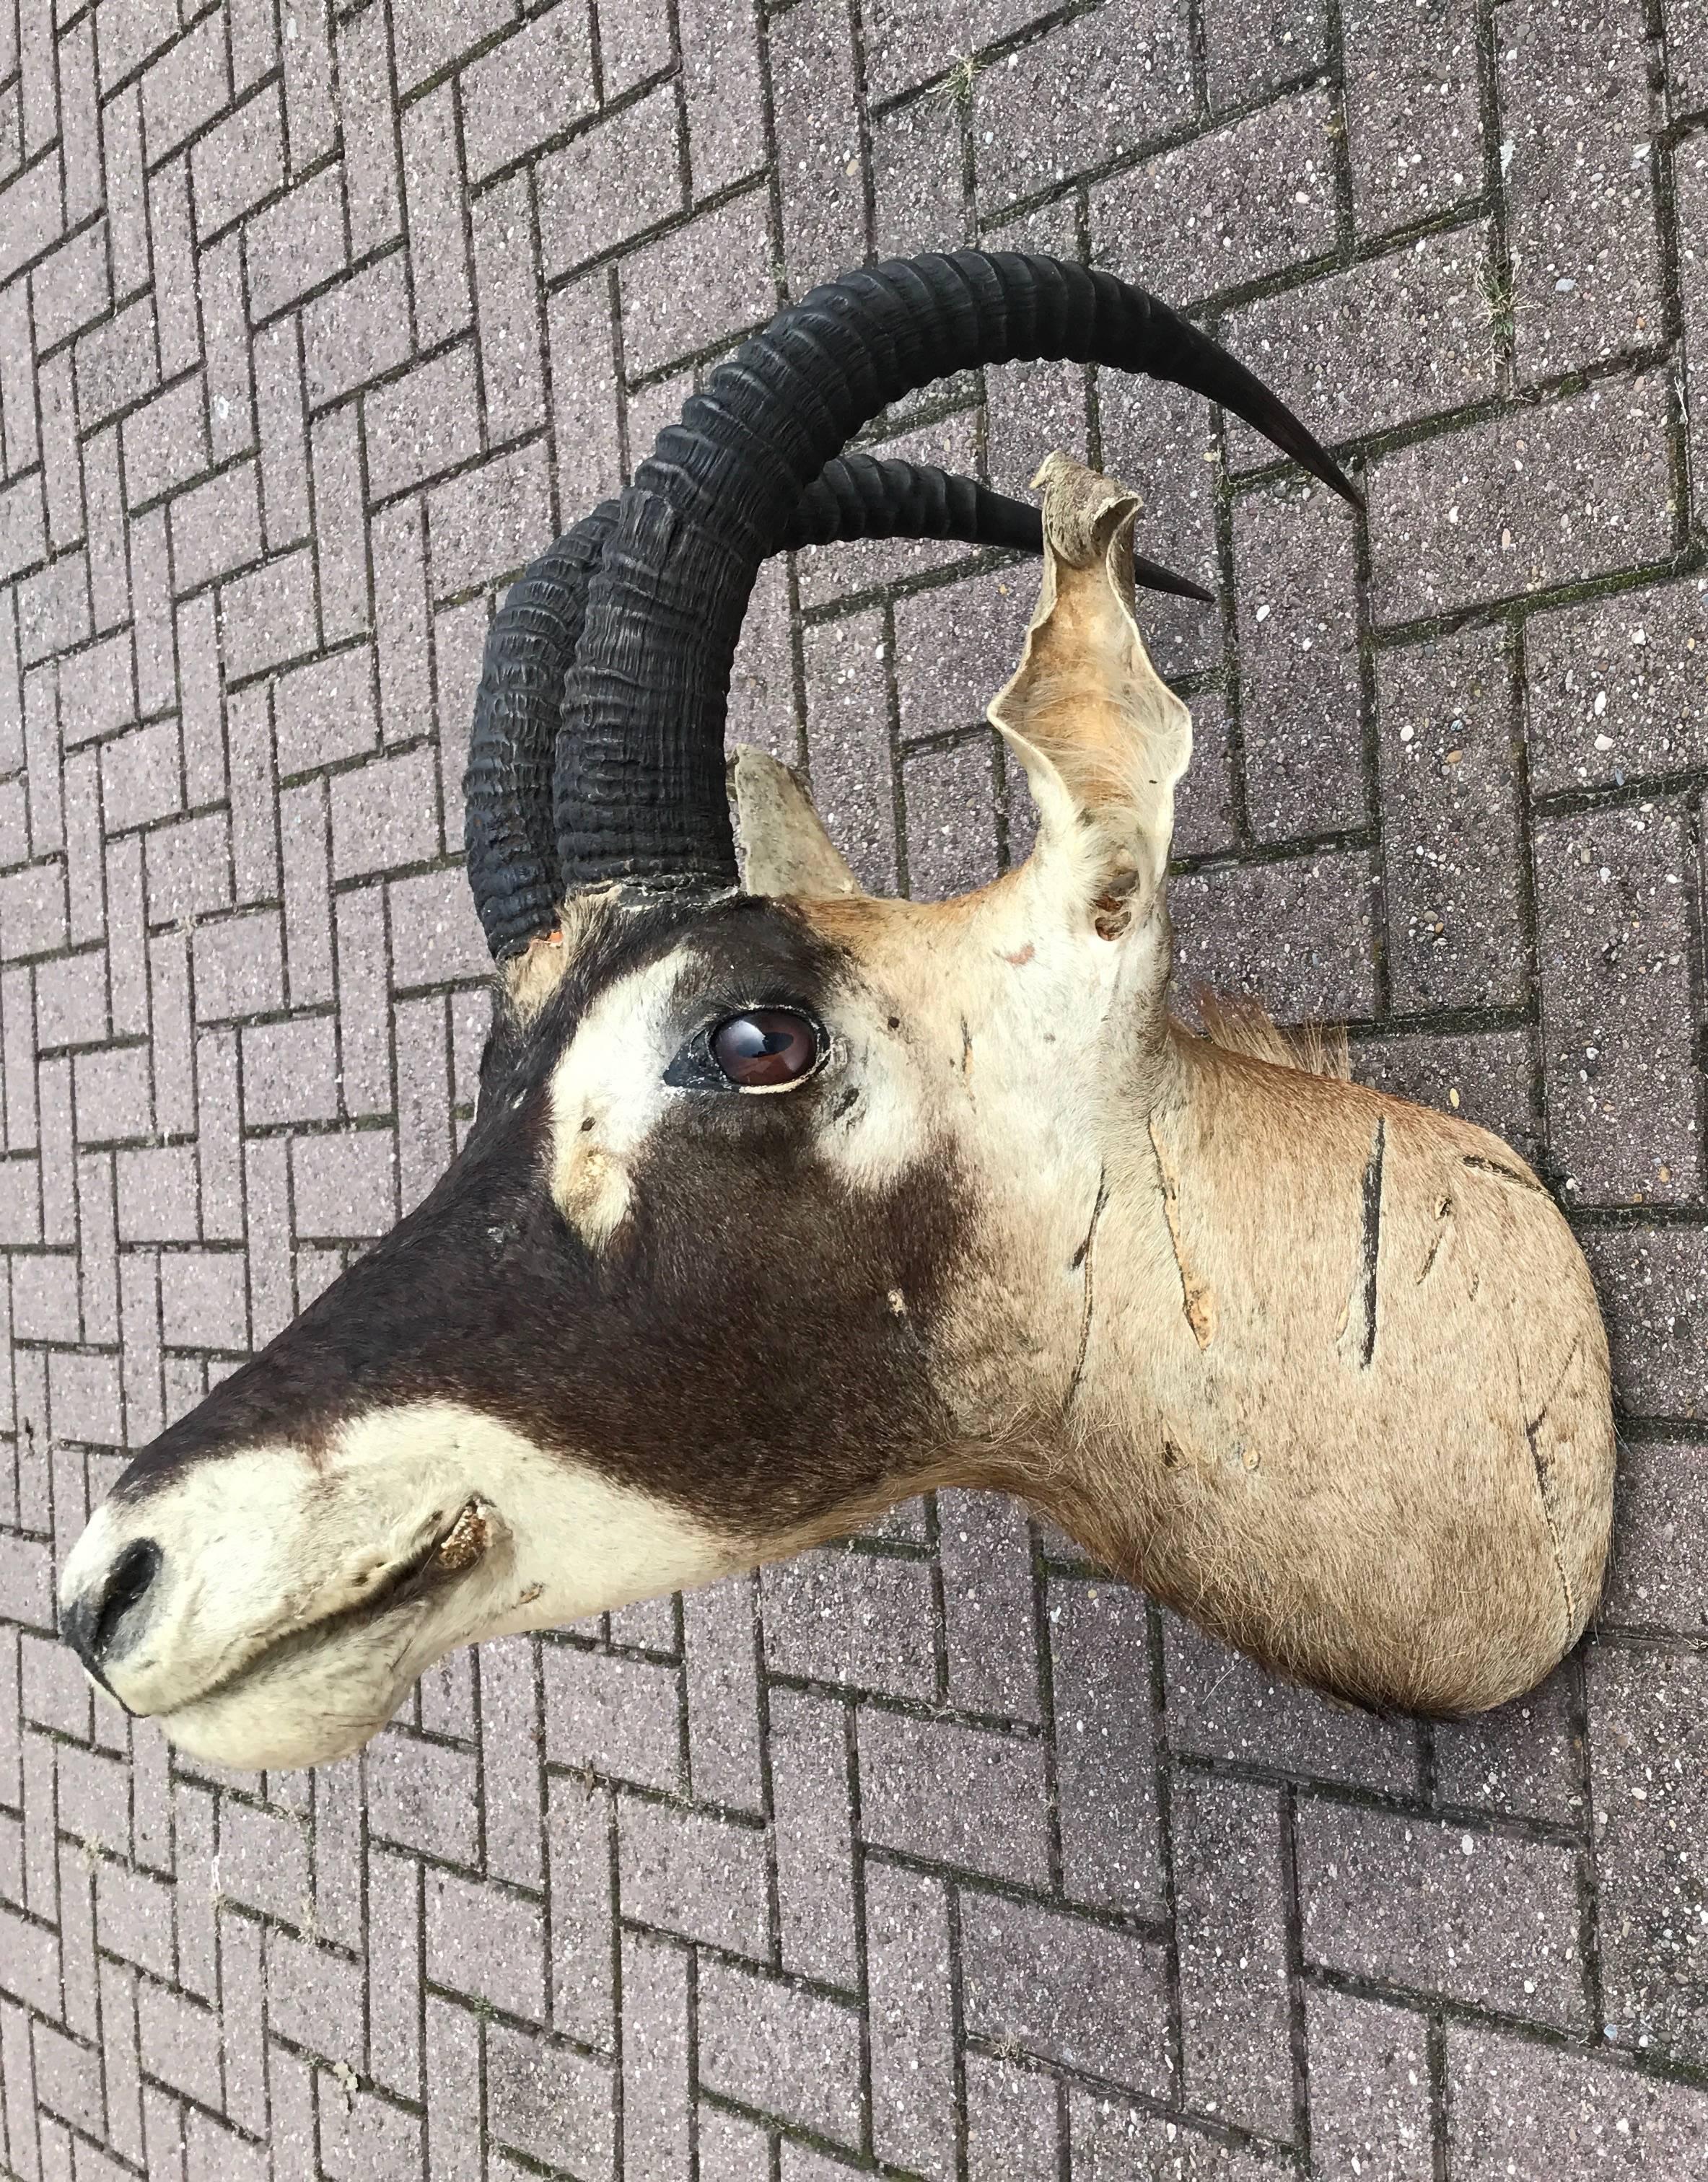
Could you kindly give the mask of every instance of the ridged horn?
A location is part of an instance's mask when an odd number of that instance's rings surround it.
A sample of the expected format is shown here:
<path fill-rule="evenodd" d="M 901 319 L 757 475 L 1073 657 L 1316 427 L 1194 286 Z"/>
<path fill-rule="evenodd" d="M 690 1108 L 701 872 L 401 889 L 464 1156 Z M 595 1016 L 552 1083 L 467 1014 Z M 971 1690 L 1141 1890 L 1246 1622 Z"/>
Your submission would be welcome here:
<path fill-rule="evenodd" d="M 552 816 L 552 769 L 565 675 L 580 640 L 587 584 L 618 510 L 615 500 L 604 502 L 525 570 L 507 595 L 488 636 L 465 770 L 465 833 L 469 883 L 490 946 L 497 958 L 517 951 L 554 922 L 561 895 Z M 1037 507 L 935 468 L 856 454 L 831 461 L 801 497 L 779 550 L 879 536 L 951 539 L 1036 554 L 1041 552 L 1041 524 Z M 1210 594 L 1157 563 L 1135 557 L 1136 579 L 1153 588 L 1204 600 Z"/>
<path fill-rule="evenodd" d="M 869 536 L 957 539 L 1038 556 L 1042 552 L 1041 517 L 1036 506 L 1001 495 L 974 479 L 898 460 L 879 460 L 857 452 L 829 463 L 802 496 L 784 543 L 788 549 Z M 1213 595 L 1201 585 L 1146 557 L 1134 555 L 1134 581 L 1142 587 L 1207 603 Z"/>
<path fill-rule="evenodd" d="M 748 596 L 760 566 L 784 537 L 807 485 L 870 418 L 919 385 L 964 369 L 1023 359 L 1065 359 L 1117 367 L 1176 382 L 1223 403 L 1356 505 L 1356 490 L 1308 430 L 1246 368 L 1153 297 L 1108 274 L 1044 257 L 965 251 L 889 262 L 816 288 L 714 371 L 624 493 L 589 590 L 581 645 L 568 678 L 552 789 L 561 879 L 566 892 L 619 883 L 646 889 L 718 890 L 735 885 L 735 859 L 724 783 L 723 731 L 730 668 Z"/>

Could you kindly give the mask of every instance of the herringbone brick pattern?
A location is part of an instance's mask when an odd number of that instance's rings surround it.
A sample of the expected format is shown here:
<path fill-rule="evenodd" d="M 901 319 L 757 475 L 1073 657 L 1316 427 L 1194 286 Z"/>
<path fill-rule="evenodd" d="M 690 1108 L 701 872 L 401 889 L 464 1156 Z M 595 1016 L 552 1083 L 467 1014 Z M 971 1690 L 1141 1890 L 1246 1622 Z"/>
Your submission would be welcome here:
<path fill-rule="evenodd" d="M 22 2182 L 827 2179 L 853 2169 L 975 2181 L 1708 2175 L 1708 1215 L 1702 1145 L 1701 798 L 1708 767 L 1708 19 L 1702 0 L 0 0 L 0 1305 L 10 1311 L 0 1483 L 0 2168 Z M 524 558 L 627 473 L 707 363 L 814 280 L 872 254 L 984 239 L 1089 257 L 1201 312 L 1362 472 L 1370 516 L 1356 523 L 1207 411 L 1152 386 L 1048 367 L 951 382 L 885 422 L 895 444 L 1016 487 L 1061 443 L 1143 485 L 1145 547 L 1216 585 L 1221 608 L 1158 607 L 1156 639 L 1199 723 L 1177 889 L 1183 972 L 1351 1021 L 1361 1073 L 1487 1120 L 1528 1151 L 1575 1210 L 1611 1314 L 1625 1434 L 1619 1567 L 1594 1641 L 1531 1698 L 1488 1721 L 1434 1731 L 1345 1714 L 1278 1687 L 1075 1561 L 1009 1505 L 947 1496 L 764 1578 L 450 1661 L 363 1760 L 303 1775 L 216 1779 L 92 1700 L 53 1632 L 53 1568 L 120 1464 L 427 1188 L 471 1108 L 485 961 L 458 869 L 460 758 L 492 598 Z M 738 728 L 801 760 L 868 881 L 934 893 L 972 884 L 1023 848 L 1024 818 L 980 715 L 1012 658 L 1033 574 L 951 546 L 806 553 L 764 582 L 737 679 Z"/>

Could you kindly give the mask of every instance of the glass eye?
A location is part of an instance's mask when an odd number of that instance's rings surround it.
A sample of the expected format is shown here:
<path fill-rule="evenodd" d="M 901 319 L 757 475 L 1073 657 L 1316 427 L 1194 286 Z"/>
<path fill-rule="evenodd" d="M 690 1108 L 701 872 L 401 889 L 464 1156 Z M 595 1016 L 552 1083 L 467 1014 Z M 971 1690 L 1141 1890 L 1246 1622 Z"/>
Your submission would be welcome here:
<path fill-rule="evenodd" d="M 785 1010 L 757 1009 L 727 1019 L 711 1033 L 708 1049 L 715 1064 L 729 1084 L 744 1088 L 773 1088 L 797 1081 L 812 1070 L 820 1056 L 819 1038 L 815 1025 L 804 1016 Z"/>

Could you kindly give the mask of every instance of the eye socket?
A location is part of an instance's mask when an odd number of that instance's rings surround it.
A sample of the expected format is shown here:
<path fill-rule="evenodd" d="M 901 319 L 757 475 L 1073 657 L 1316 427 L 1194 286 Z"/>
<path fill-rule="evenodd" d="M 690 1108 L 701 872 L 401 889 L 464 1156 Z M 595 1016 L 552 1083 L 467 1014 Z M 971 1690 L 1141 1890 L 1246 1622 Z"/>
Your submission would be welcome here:
<path fill-rule="evenodd" d="M 816 1025 L 808 1017 L 790 1010 L 755 1009 L 726 1019 L 711 1032 L 707 1049 L 715 1066 L 731 1086 L 748 1089 L 774 1088 L 798 1081 L 815 1068 L 821 1054 L 820 1037 Z"/>

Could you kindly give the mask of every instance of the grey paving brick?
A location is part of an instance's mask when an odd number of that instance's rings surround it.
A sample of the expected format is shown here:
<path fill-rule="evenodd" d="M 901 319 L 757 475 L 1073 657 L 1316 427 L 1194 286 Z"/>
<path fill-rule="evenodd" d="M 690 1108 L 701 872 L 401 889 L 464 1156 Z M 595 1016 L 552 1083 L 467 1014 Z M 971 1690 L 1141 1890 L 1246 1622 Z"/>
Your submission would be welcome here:
<path fill-rule="evenodd" d="M 693 195 L 700 200 L 727 187 L 760 167 L 766 157 L 762 88 L 759 62 L 757 15 L 750 0 L 685 0 L 678 14 Z M 776 44 L 772 46 L 774 100 L 776 97 Z"/>
<path fill-rule="evenodd" d="M 189 34 L 175 41 L 144 72 L 141 80 L 145 149 L 152 168 L 222 109 L 230 98 L 227 47 L 224 25 L 217 16 L 207 16 Z"/>
<path fill-rule="evenodd" d="M 1293 2133 L 1294 2106 L 1281 1797 L 1275 1789 L 1184 1774 L 1176 1781 L 1171 1803 L 1174 1880 L 1183 1993 L 1181 2029 L 1184 2080 L 1191 2105 L 1283 2140 Z"/>
<path fill-rule="evenodd" d="M 1708 2013 L 1700 1969 L 1700 1948 L 1708 1942 L 1708 1919 L 1704 1919 L 1704 1792 L 1700 1769 L 1687 1755 L 1700 1740 L 1708 1705 L 1708 1675 L 1698 1653 L 1607 1648 L 1595 1653 L 1589 1669 L 1597 1870 L 1603 1903 L 1603 1994 L 1609 2041 L 1700 2068 L 1708 2047 Z"/>
<path fill-rule="evenodd" d="M 312 556 L 306 547 L 268 562 L 250 573 L 233 578 L 222 587 L 219 596 L 220 636 L 227 676 L 232 680 L 309 652 L 316 642 Z"/>
<path fill-rule="evenodd" d="M 541 1907 L 531 1900 L 503 1894 L 431 1869 L 425 1875 L 427 1977 L 453 1991 L 469 1994 L 530 2020 L 543 2020 L 546 2010 L 545 1938 Z"/>
<path fill-rule="evenodd" d="M 618 1875 L 625 1916 L 762 1961 L 769 1955 L 768 1887 L 764 1838 L 760 1831 L 709 1815 L 681 1811 L 630 1797 L 618 1803 Z"/>
<path fill-rule="evenodd" d="M 187 162 L 181 157 L 155 174 L 149 185 L 149 214 L 157 326 L 162 374 L 169 379 L 197 363 L 200 350 L 196 291 L 191 211 Z"/>
<path fill-rule="evenodd" d="M 1343 510 L 1320 487 L 1305 495 L 1291 490 L 1246 494 L 1234 510 L 1234 545 L 1240 648 L 1242 745 L 1250 822 L 1259 840 L 1279 840 L 1357 828 L 1365 822 L 1367 793 L 1356 759 L 1363 704 L 1358 659 L 1355 541 Z"/>
<path fill-rule="evenodd" d="M 555 1763 L 618 1775 L 624 1780 L 671 1791 L 681 1786 L 678 1675 L 670 1669 L 564 1647 L 548 1649 L 543 1663 L 546 1703 L 546 1755 Z"/>
<path fill-rule="evenodd" d="M 591 110 L 594 104 L 591 47 L 577 10 L 559 8 L 547 11 L 485 52 L 462 71 L 459 79 L 463 108 L 463 136 L 469 180 L 475 182 L 529 152 Z M 553 93 L 547 102 L 538 99 L 537 86 L 550 82 Z"/>
<path fill-rule="evenodd" d="M 557 443 L 560 501 L 566 518 L 581 512 L 620 488 L 623 483 L 615 387 L 612 383 L 612 312 L 604 275 L 593 275 L 585 282 L 558 291 L 547 303 L 547 318 L 555 436 Z"/>
<path fill-rule="evenodd" d="M 1336 230 L 1329 106 L 1323 92 L 1311 90 L 1151 158 L 1096 189 L 1090 198 L 1094 261 L 1143 285 L 1177 307 L 1333 250 Z"/>
<path fill-rule="evenodd" d="M 1708 253 L 1695 239 L 1701 232 L 1705 208 L 1708 208 L 1708 138 L 1698 134 L 1679 146 L 1675 163 L 1674 180 L 1680 235 L 1680 283 L 1682 290 L 1687 394 L 1690 403 L 1689 440 L 1693 461 L 1700 465 L 1708 432 L 1701 413 L 1701 390 L 1708 381 Z"/>
<path fill-rule="evenodd" d="M 865 254 L 863 180 L 855 91 L 857 69 L 851 11 L 837 0 L 807 0 L 778 18 L 770 28 L 769 55 L 783 228 L 782 262 L 790 293 L 798 299 L 817 283 L 862 262 Z M 948 238 L 934 236 L 935 247 Z"/>
<path fill-rule="evenodd" d="M 1628 1 L 1589 13 L 1550 0 L 1520 0 L 1502 21 L 1498 64 L 1507 233 L 1511 261 L 1515 359 L 1522 378 L 1533 381 L 1610 354 L 1653 347 L 1662 336 L 1661 258 L 1650 138 L 1655 119 L 1646 69 L 1647 16 Z"/>
<path fill-rule="evenodd" d="M 1704 1478 L 1700 1451 L 1694 1446 L 1639 1443 L 1622 1451 L 1615 1553 L 1603 1609 L 1609 1622 L 1695 1636 L 1708 1624 L 1708 1582 L 1705 1582 L 1705 1542 L 1692 1517 Z"/>
<path fill-rule="evenodd" d="M 451 4 L 424 13 L 410 8 L 399 9 L 393 30 L 398 89 L 403 94 L 457 63 L 513 19 L 516 11 L 510 0 L 451 0 Z"/>
<path fill-rule="evenodd" d="M 857 1979 L 857 1913 L 852 1862 L 848 1715 L 841 1704 L 787 1689 L 778 1689 L 770 1698 L 770 1748 L 774 1824 L 773 1840 L 784 1967 L 851 1987 Z"/>
<path fill-rule="evenodd" d="M 439 597 L 451 595 L 519 568 L 549 534 L 548 492 L 543 451 L 536 445 L 497 457 L 434 488 L 428 497 L 428 525 L 434 592 Z"/>
<path fill-rule="evenodd" d="M 944 1576 L 944 1647 L 949 1700 L 962 1708 L 1035 1722 L 1041 1717 L 1030 1526 L 1023 1507 L 1006 1498 L 955 1491 L 939 1494 L 940 1562 Z"/>
<path fill-rule="evenodd" d="M 689 1951 L 684 1947 L 638 1932 L 624 1934 L 624 2035 L 622 2154 L 624 2172 L 678 2173 L 690 2163 L 692 2126 Z"/>
<path fill-rule="evenodd" d="M 1312 1798 L 1300 1803 L 1296 1825 L 1302 1946 L 1307 1960 L 1425 1992 L 1465 1998 L 1529 2020 L 1582 2030 L 1587 2023 L 1587 2006 L 1578 1953 L 1578 1858 L 1569 1848 Z M 1506 1913 L 1498 1929 L 1494 1920 L 1498 1904 Z"/>
<path fill-rule="evenodd" d="M 1034 0 L 973 0 L 973 4 L 947 15 L 923 0 L 871 0 L 862 11 L 868 50 L 869 94 L 880 100 L 942 75 L 1045 13 Z"/>
<path fill-rule="evenodd" d="M 1042 1749 L 1033 1739 L 940 1723 L 929 1736 L 923 1721 L 868 1706 L 860 1710 L 858 1732 L 862 1830 L 868 1841 L 1001 1878 L 1040 1885 L 1046 1875 L 1048 1859 Z M 926 1778 L 918 1764 L 928 1746 L 943 1751 L 947 1764 Z"/>
<path fill-rule="evenodd" d="M 1208 1757 L 1278 1767 L 1287 1771 L 1415 1795 L 1419 1781 L 1415 1729 L 1408 1722 L 1351 1712 L 1286 1684 L 1274 1681 L 1172 1615 L 1164 1618 L 1169 1734 L 1174 1747 Z"/>
<path fill-rule="evenodd" d="M 1589 2176 L 1664 2173 L 1670 2165 L 1687 2174 L 1708 2123 L 1708 2104 L 1702 2091 L 1683 2085 L 1650 2081 L 1589 2054 L 1558 2052 L 1493 2030 L 1455 2025 L 1447 2032 L 1446 2060 L 1450 2098 L 1449 2154 L 1454 2171 L 1476 2182 L 1505 2174 L 1521 2157 L 1539 2171 L 1559 2175 L 1563 2182 L 1586 2182 Z"/>
<path fill-rule="evenodd" d="M 769 316 L 778 301 L 768 268 L 770 254 L 764 198 L 754 191 L 737 197 L 637 250 L 619 265 L 626 368 L 636 378 L 746 329 Z"/>
<path fill-rule="evenodd" d="M 36 346 L 43 355 L 106 313 L 111 301 L 110 272 L 102 227 L 94 224 L 71 236 L 34 271 L 30 279 L 29 292 Z"/>
<path fill-rule="evenodd" d="M 375 497 L 382 499 L 461 465 L 480 451 L 480 412 L 473 343 L 464 343 L 413 368 L 369 393 L 363 405 L 369 485 Z"/>
<path fill-rule="evenodd" d="M 1150 551 L 1215 592 L 1224 580 L 1217 552 L 1215 526 L 1216 466 L 1222 459 L 1211 413 L 1199 397 L 1181 390 L 1106 371 L 1097 375 L 1103 461 L 1109 473 L 1131 484 L 1143 495 L 1142 533 Z M 1218 614 L 1195 602 L 1145 595 L 1138 607 L 1140 624 L 1155 664 L 1166 678 L 1213 670 L 1223 662 L 1223 634 Z M 1030 580 L 1022 576 L 1019 588 L 1030 595 Z"/>
<path fill-rule="evenodd" d="M 986 218 L 1046 184 L 1169 135 L 1191 109 L 1192 89 L 1188 11 L 1179 0 L 1139 0 L 1139 5 L 1096 9 L 1078 17 L 972 77 L 971 115 L 979 208 Z"/>
<path fill-rule="evenodd" d="M 1012 2050 L 1040 2055 L 1153 2096 L 1162 2093 L 1171 2075 L 1162 1949 L 1141 1936 L 1047 1909 L 967 1889 L 961 1896 L 967 2022 L 972 2034 Z"/>
<path fill-rule="evenodd" d="M 311 403 L 330 402 L 384 374 L 408 357 L 412 347 L 404 258 L 395 252 L 350 274 L 313 298 L 302 312 L 304 385 Z"/>
<path fill-rule="evenodd" d="M 940 1880 L 874 1864 L 868 1868 L 865 1895 L 868 2006 L 872 2050 L 873 2140 L 879 2156 L 906 2163 L 923 2175 L 946 2178 L 957 2173 L 954 2046 L 948 1891 Z"/>
<path fill-rule="evenodd" d="M 190 168 L 197 239 L 203 243 L 278 191 L 284 175 L 284 121 L 278 86 L 269 84 L 240 104 L 191 147 Z"/>
<path fill-rule="evenodd" d="M 466 1866 L 475 1863 L 480 1827 L 476 1763 L 470 1753 L 395 1731 L 388 1731 L 370 1746 L 365 1760 L 364 1776 L 371 1831 L 392 1843 Z"/>
<path fill-rule="evenodd" d="M 401 177 L 392 114 L 395 93 L 391 72 L 390 28 L 385 11 L 363 11 L 339 25 L 336 34 L 337 91 L 352 247 L 359 256 L 398 232 L 402 203 Z"/>
<path fill-rule="evenodd" d="M 346 263 L 343 186 L 338 169 L 326 168 L 249 219 L 245 228 L 245 261 L 252 316 L 258 324 L 334 277 Z"/>
<path fill-rule="evenodd" d="M 487 429 L 494 439 L 503 440 L 544 422 L 545 395 L 541 357 L 541 319 L 528 177 L 518 174 L 485 193 L 473 206 L 472 219 L 478 333 L 482 360 Z"/>
<path fill-rule="evenodd" d="M 1708 644 L 1708 580 L 1700 576 L 1535 616 L 1526 626 L 1526 735 L 1531 785 L 1540 795 L 1680 772 L 1704 762 L 1704 725 L 1697 694 Z"/>
<path fill-rule="evenodd" d="M 1544 1063 L 1550 1143 L 1578 1203 L 1689 1200 L 1700 1194 L 1700 1116 L 1689 991 L 1689 912 L 1686 894 L 1690 861 L 1682 813 L 1675 806 L 1645 805 L 1640 809 L 1547 822 L 1536 833 L 1539 972 L 1544 1005 Z"/>
<path fill-rule="evenodd" d="M 1431 2182 L 1434 2174 L 1427 2021 L 1422 2013 L 1317 1985 L 1307 1988 L 1306 2008 L 1312 2099 L 1312 2164 L 1334 2182 L 1346 2182 L 1385 2168 L 1395 2182 Z"/>
<path fill-rule="evenodd" d="M 902 763 L 902 789 L 909 894 L 915 900 L 939 900 L 971 891 L 995 878 L 1001 864 L 995 800 L 995 738 L 990 731 L 979 731 L 970 739 L 946 748 L 911 751 Z"/>
<path fill-rule="evenodd" d="M 427 98 L 408 108 L 402 118 L 402 163 L 416 337 L 423 346 L 430 346 L 458 330 L 469 321 L 472 309 L 462 197 L 464 186 L 449 86 L 442 86 Z"/>
<path fill-rule="evenodd" d="M 1326 53 L 1327 26 L 1321 0 L 1294 0 L 1265 15 L 1224 0 L 1212 0 L 1204 14 L 1206 70 L 1212 108 L 1219 113 L 1246 106 L 1262 95 L 1321 66 Z"/>
<path fill-rule="evenodd" d="M 1485 152 L 1479 112 L 1477 23 L 1472 0 L 1350 0 L 1341 19 L 1347 85 L 1347 133 L 1357 222 L 1361 233 L 1374 235 L 1428 216 L 1476 194 L 1483 186 Z"/>
<path fill-rule="evenodd" d="M 378 1235 L 396 1216 L 395 1143 L 389 1131 L 369 1131 L 298 1138 L 292 1144 L 292 1182 L 299 1233 L 323 1237 Z"/>
<path fill-rule="evenodd" d="M 1373 987 L 1370 950 L 1373 917 L 1371 869 L 1363 851 L 1333 850 L 1279 862 L 1221 867 L 1181 878 L 1171 889 L 1176 930 L 1175 975 L 1183 992 L 1204 984 L 1218 992 L 1254 994 L 1261 986 L 1272 1006 L 1288 1020 L 1364 1016 L 1372 1011 Z"/>
<path fill-rule="evenodd" d="M 831 1548 L 765 1570 L 761 1579 L 767 1662 L 772 1670 L 929 1702 L 936 1696 L 936 1656 L 930 1568 L 922 1563 Z"/>
<path fill-rule="evenodd" d="M 1552 403 L 1416 444 L 1374 464 L 1370 488 L 1373 595 L 1378 618 L 1387 622 L 1445 612 L 1484 599 L 1520 595 L 1667 552 L 1673 527 L 1667 456 L 1667 396 L 1664 378 L 1650 374 L 1631 380 L 1611 380 Z"/>
<path fill-rule="evenodd" d="M 274 685 L 274 706 L 277 761 L 280 775 L 294 775 L 374 749 L 380 738 L 374 700 L 372 659 L 367 646 L 360 646 L 310 662 L 280 676 Z"/>
<path fill-rule="evenodd" d="M 1387 858 L 1384 896 L 1391 994 L 1400 1011 L 1520 1004 L 1531 968 L 1523 920 L 1524 874 L 1511 673 L 1500 631 L 1486 630 L 1381 653 L 1377 669 L 1380 797 L 1389 834 L 1405 847 Z"/>
<path fill-rule="evenodd" d="M 347 407 L 315 419 L 311 429 L 310 465 L 317 515 L 315 539 L 323 635 L 330 645 L 365 630 L 369 628 L 368 576 L 360 437 L 357 417 Z"/>
<path fill-rule="evenodd" d="M 1500 353 L 1489 297 L 1491 237 L 1487 222 L 1475 221 L 1245 306 L 1225 320 L 1227 340 L 1329 443 L 1363 436 L 1488 400 L 1498 391 Z M 1274 451 L 1242 421 L 1229 426 L 1234 465 L 1274 459 Z"/>
<path fill-rule="evenodd" d="M 889 728 L 882 692 L 879 647 L 886 644 L 881 615 L 872 612 L 807 631 L 802 643 L 807 682 L 808 761 L 817 806 L 833 837 L 868 891 L 893 893 L 897 879 L 896 822 L 889 762 Z"/>
<path fill-rule="evenodd" d="M 1467 1720 L 1437 1723 L 1433 1732 L 1437 1798 L 1445 1804 L 1478 1808 L 1512 1816 L 1532 1816 L 1572 1827 L 1583 1823 L 1583 1745 L 1572 1669 L 1558 1669 L 1524 1698 Z"/>
<path fill-rule="evenodd" d="M 710 1959 L 702 1967 L 698 1989 L 699 2075 L 706 2088 L 840 2141 L 857 2146 L 860 2129 L 860 2039 L 857 2017 L 846 2004 L 730 1964 Z"/>
<path fill-rule="evenodd" d="M 546 156 L 536 169 L 543 269 L 548 277 L 600 255 L 682 209 L 684 199 L 674 141 L 676 105 L 668 86 L 662 87 L 583 130 L 561 150 Z"/>

